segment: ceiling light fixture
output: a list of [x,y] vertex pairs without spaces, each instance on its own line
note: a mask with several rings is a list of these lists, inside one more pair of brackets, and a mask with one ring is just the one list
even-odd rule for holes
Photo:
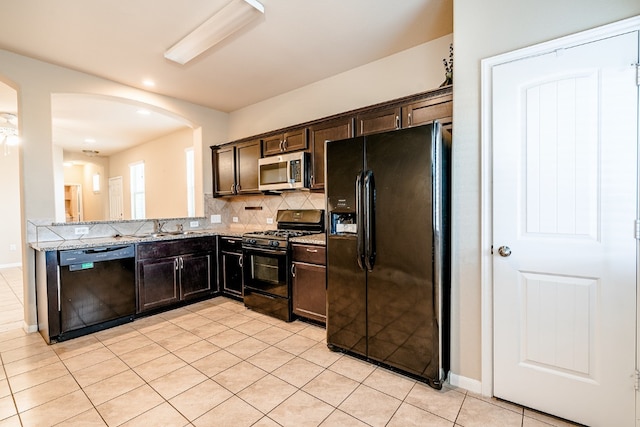
[[4,123],[0,123],[0,144],[3,145],[4,151],[4,155],[7,156],[10,152],[10,147],[18,145],[19,141],[18,137],[17,122],[17,118],[15,114],[9,113],[0,113],[0,118],[4,119]]
[[232,1],[188,35],[164,53],[164,57],[183,65],[234,33],[255,19],[264,14],[264,6],[256,0],[232,0]]

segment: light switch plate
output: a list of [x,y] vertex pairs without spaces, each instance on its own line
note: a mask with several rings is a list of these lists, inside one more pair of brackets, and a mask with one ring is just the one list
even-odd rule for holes
[[236,216],[232,217],[232,222],[234,223],[238,223],[239,219],[238,221],[238,217],[234,217]]
[[267,218],[266,221],[267,224],[273,224],[273,218]]
[[198,227],[199,225],[199,221],[190,221],[190,227],[193,228]]
[[213,214],[215,215],[211,215],[211,223],[221,223],[221,215],[217,214]]

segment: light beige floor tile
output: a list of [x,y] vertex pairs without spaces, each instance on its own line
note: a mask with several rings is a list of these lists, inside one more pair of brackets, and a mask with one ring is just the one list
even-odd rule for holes
[[169,324],[168,321],[158,316],[147,316],[149,317],[137,318],[130,326],[135,329],[144,334],[155,330],[163,328]]
[[490,425],[497,427],[518,427],[522,425],[522,415],[512,411],[476,398],[470,396],[466,396],[456,422],[466,427],[477,427]]
[[235,313],[230,316],[219,319],[218,322],[222,324],[231,328],[234,328],[244,323],[246,323],[252,320],[252,318],[241,314]]
[[129,369],[127,365],[118,358],[112,358],[88,367],[84,368],[73,373],[74,377],[81,387],[85,387],[116,375]]
[[306,351],[318,343],[314,340],[300,335],[294,334],[275,344],[275,346],[281,349],[296,355],[298,355]]
[[247,359],[249,362],[268,372],[271,372],[293,359],[295,356],[283,350],[271,346],[265,349],[264,349]]
[[220,333],[207,338],[208,341],[221,348],[225,348],[242,340],[247,338],[247,335],[237,331],[233,329],[229,329]]
[[182,348],[196,343],[203,339],[190,332],[184,331],[171,337],[165,338],[155,341],[160,345],[170,351],[175,351]]
[[334,408],[318,399],[302,391],[298,391],[268,414],[269,417],[284,427],[313,427],[317,426],[329,416],[333,412]]
[[416,383],[405,399],[405,402],[446,419],[452,421],[456,421],[466,395],[444,387],[442,390],[436,390],[422,383]]
[[67,420],[61,423],[56,425],[56,427],[103,427],[107,425],[102,418],[95,408],[91,408],[91,409]]
[[228,310],[222,307],[216,307],[199,311],[199,314],[211,320],[217,321],[234,315],[234,311]]
[[118,356],[126,353],[138,350],[149,345],[154,342],[146,336],[141,334],[136,335],[132,337],[108,344],[107,347],[108,349]]
[[368,425],[357,419],[337,409],[328,416],[320,425],[322,427],[368,427]]
[[230,329],[226,326],[214,321],[209,321],[209,323],[204,324],[191,330],[190,332],[196,335],[201,338],[205,339]]
[[356,381],[362,382],[377,368],[373,365],[350,356],[345,355],[332,364],[328,369],[343,375]]
[[364,385],[360,385],[339,407],[339,409],[374,427],[386,425],[400,405],[401,401]]
[[160,395],[166,399],[169,399],[203,382],[208,379],[208,377],[196,369],[191,366],[187,365],[159,378],[154,380],[149,383]]
[[271,327],[271,325],[260,320],[256,319],[252,319],[235,327],[235,329],[247,335],[252,336],[262,331]]
[[299,388],[301,388],[324,370],[323,368],[313,363],[298,357],[293,359],[271,373],[281,379]]
[[293,334],[293,332],[283,329],[277,326],[271,326],[253,335],[255,338],[272,345],[277,343],[287,338]]
[[99,405],[107,401],[131,391],[145,384],[144,381],[134,372],[130,370],[127,370],[123,372],[83,388],[84,391],[95,406]]
[[268,374],[261,369],[245,361],[243,361],[224,371],[212,377],[212,379],[233,393],[237,393],[260,379]]
[[0,353],[5,351],[12,350],[37,343],[44,343],[42,336],[38,333],[27,334],[23,330],[19,329],[17,330],[7,331],[0,334]]
[[320,342],[326,343],[326,329],[322,327],[313,325],[308,325],[307,327],[297,332],[297,334],[314,340]]
[[63,362],[69,371],[74,372],[97,364],[116,357],[109,349],[100,343],[100,347],[84,353],[64,359]]
[[190,420],[194,420],[230,398],[234,394],[212,380],[207,380],[176,396],[169,401],[177,410]]
[[191,331],[193,329],[203,325],[211,321],[210,319],[195,313],[190,313],[192,314],[181,317],[179,321],[175,321],[174,323],[183,329],[187,331]]
[[186,366],[186,363],[173,354],[169,353],[169,354],[142,364],[133,368],[145,381],[149,382],[168,374],[169,373]]
[[121,425],[121,427],[146,427],[150,426],[157,427],[180,427],[190,425],[189,421],[174,408],[169,404],[165,402]]
[[530,417],[524,416],[523,419],[522,426],[525,427],[550,427],[554,425],[550,424],[549,424]]
[[52,381],[35,386],[13,394],[19,414],[28,410],[79,390],[79,386],[71,375],[67,374]]
[[109,345],[141,335],[141,333],[132,327],[132,323],[126,324],[94,333],[93,335],[105,345]]
[[18,413],[12,396],[7,396],[0,399],[0,420],[8,418]]
[[493,397],[487,397],[477,393],[469,392],[468,391],[467,395],[494,405],[499,406],[505,409],[510,410],[519,414],[522,415],[524,414],[524,409],[522,406],[500,399]]
[[37,356],[45,354],[49,356],[55,355],[55,353],[51,347],[46,345],[44,342],[39,342],[11,350],[3,351],[1,354],[3,363],[7,364],[32,357],[33,356]]
[[302,390],[331,405],[337,407],[359,386],[359,383],[353,380],[329,370],[325,370],[304,386]]
[[92,405],[84,393],[80,390],[63,396],[57,399],[36,407],[20,414],[21,419],[24,427],[45,427],[55,425],[92,409]]
[[118,357],[123,361],[129,366],[133,368],[143,364],[159,358],[169,354],[169,351],[164,348],[156,343],[152,343],[152,344],[131,352],[123,354]]
[[2,419],[0,419],[0,427],[22,427],[22,424],[18,415],[15,415],[8,418]]
[[209,377],[212,377],[229,368],[241,362],[242,360],[236,356],[224,350],[221,350],[192,363],[192,366]]
[[104,344],[92,335],[85,335],[87,336],[80,337],[59,343],[53,344],[51,347],[62,360],[65,360],[72,357],[87,353],[100,348],[104,348]]
[[270,346],[262,341],[249,337],[236,343],[226,347],[225,349],[229,352],[244,360],[269,347]]
[[183,318],[192,314],[187,308],[183,307],[178,308],[157,314],[159,316],[174,323],[174,322],[178,322]]
[[403,402],[386,426],[389,427],[420,427],[424,426],[435,427],[453,427],[454,425],[453,421],[446,420],[428,412]]
[[109,426],[118,426],[159,405],[164,402],[164,399],[148,385],[144,385],[140,387],[95,407]]
[[9,386],[9,383],[7,379],[2,379],[4,380],[0,380],[0,398],[6,397],[11,395],[11,390]]
[[199,427],[223,426],[244,427],[252,426],[258,420],[263,417],[262,413],[237,397],[233,396],[203,415],[199,418],[192,422],[194,426]]
[[329,350],[325,343],[319,343],[299,355],[303,358],[323,367],[328,367],[334,363],[338,360],[343,357],[342,353]]
[[417,382],[404,376],[380,367],[377,367],[365,380],[363,384],[396,398],[402,400],[407,396],[416,383]]
[[537,411],[526,408],[524,408],[524,414],[525,418],[529,419],[533,419],[555,427],[570,427],[580,425],[570,421],[558,418],[551,415],[542,413]]
[[278,321],[277,324],[278,326],[286,330],[296,333],[304,329],[308,326],[308,324],[299,320],[297,320],[292,322],[288,322]]
[[268,417],[266,416],[262,418],[259,421],[252,425],[252,427],[280,427],[280,425]]
[[238,393],[237,396],[265,414],[273,409],[297,391],[297,388],[272,375],[267,375]]
[[58,362],[21,374],[12,377],[8,380],[11,386],[11,390],[16,393],[26,389],[52,380],[69,374],[69,371],[67,370],[62,362],[58,361]]
[[52,352],[46,352],[10,363],[5,363],[4,366],[7,376],[10,377],[34,370],[60,361],[59,357]]
[[173,352],[177,356],[183,360],[188,363],[192,363],[207,356],[216,352],[221,349],[208,341],[202,339],[197,342],[187,346],[179,349]]

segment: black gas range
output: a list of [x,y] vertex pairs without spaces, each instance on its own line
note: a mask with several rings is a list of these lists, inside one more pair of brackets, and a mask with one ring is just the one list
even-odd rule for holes
[[287,321],[293,320],[291,294],[291,281],[289,275],[290,238],[299,237],[324,232],[324,210],[318,209],[303,209],[301,210],[277,210],[277,229],[244,233],[242,240],[244,285],[243,296],[245,306],[256,311]]

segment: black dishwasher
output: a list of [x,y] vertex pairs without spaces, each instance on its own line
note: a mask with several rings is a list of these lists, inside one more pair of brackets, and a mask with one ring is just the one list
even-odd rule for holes
[[134,245],[125,245],[73,250],[59,251],[59,273],[58,306],[60,317],[60,333],[56,340],[61,341],[127,322],[132,321],[136,310],[135,283],[135,252]]

